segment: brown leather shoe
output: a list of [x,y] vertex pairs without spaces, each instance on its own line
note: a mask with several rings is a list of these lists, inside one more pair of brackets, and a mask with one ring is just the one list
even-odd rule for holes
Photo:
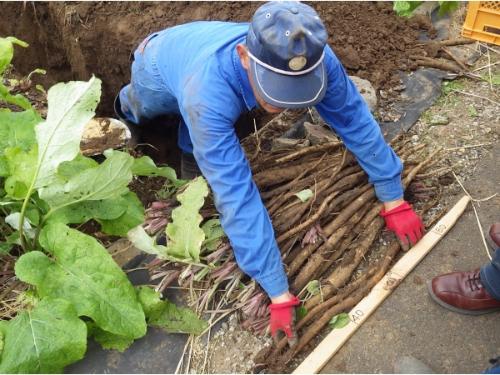
[[428,289],[431,296],[435,302],[448,309],[459,313],[471,315],[478,315],[500,310],[500,301],[493,298],[486,290],[481,281],[479,268],[475,271],[463,272],[455,272],[438,276],[432,279],[428,284]]

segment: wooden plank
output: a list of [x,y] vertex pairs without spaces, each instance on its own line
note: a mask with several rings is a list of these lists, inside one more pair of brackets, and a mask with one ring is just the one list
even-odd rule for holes
[[295,369],[294,374],[299,374],[318,373],[323,367],[366,320],[391,293],[401,282],[444,236],[453,226],[464,211],[470,200],[468,196],[463,196],[455,205],[416,245],[401,258],[373,288],[370,293],[355,306],[349,313],[350,321],[348,325],[341,329],[336,329],[329,333],[325,338],[303,362]]

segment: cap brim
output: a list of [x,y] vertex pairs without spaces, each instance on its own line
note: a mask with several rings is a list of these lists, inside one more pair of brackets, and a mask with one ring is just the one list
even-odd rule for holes
[[264,101],[273,106],[281,108],[303,108],[315,105],[321,101],[325,95],[327,84],[327,79],[323,61],[312,71],[302,75],[287,75],[278,73],[270,70],[258,64],[252,59],[250,59],[250,70],[255,88]]

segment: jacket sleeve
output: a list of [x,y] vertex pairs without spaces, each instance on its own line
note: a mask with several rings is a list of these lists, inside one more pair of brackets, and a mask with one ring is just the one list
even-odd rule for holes
[[288,283],[277,244],[269,215],[263,204],[258,190],[253,180],[249,165],[234,130],[234,123],[239,113],[230,114],[236,102],[213,91],[209,106],[204,101],[190,98],[181,105],[181,111],[188,127],[193,145],[194,156],[204,176],[207,180],[213,192],[215,205],[220,215],[222,226],[230,241],[238,264],[243,271],[258,282],[271,298],[285,293],[288,289]]
[[400,199],[403,195],[401,180],[402,163],[390,146],[386,143],[382,135],[378,124],[370,112],[364,100],[353,83],[349,78],[343,67],[328,45],[325,49],[325,66],[327,71],[328,85],[325,97],[316,107],[320,115],[331,128],[336,131],[346,146],[354,155],[369,177],[370,182],[374,184],[376,195],[380,201],[385,202]]

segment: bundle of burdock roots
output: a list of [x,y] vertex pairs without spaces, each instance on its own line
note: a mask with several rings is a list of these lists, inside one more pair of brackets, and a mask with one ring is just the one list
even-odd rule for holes
[[[284,113],[241,142],[251,166],[254,178],[273,223],[275,234],[290,283],[291,291],[302,299],[301,318],[296,325],[299,339],[296,345],[288,347],[286,338],[265,352],[261,365],[276,372],[285,370],[275,365],[284,366],[327,326],[332,317],[349,310],[358,303],[385,274],[400,250],[400,245],[393,235],[384,230],[384,219],[379,215],[382,205],[376,198],[374,188],[352,154],[348,152],[341,141],[314,116],[300,116]],[[177,279],[182,286],[196,286],[193,303],[199,312],[238,311],[243,326],[257,333],[265,333],[269,321],[268,299],[263,290],[238,269],[231,247],[227,240],[204,258],[204,263],[216,265],[199,277],[199,268],[193,265],[185,266],[181,269],[165,271],[164,265],[156,263],[151,273],[161,275],[160,290]],[[440,192],[438,178],[449,171],[445,168],[436,169],[438,150],[430,152],[424,144],[415,144],[401,135],[391,140],[391,145],[404,163],[403,183],[406,190],[405,198],[413,204],[419,214],[424,215],[438,203]],[[425,224],[429,228],[440,216],[433,211]],[[203,216],[208,218],[215,207],[204,208]]]

